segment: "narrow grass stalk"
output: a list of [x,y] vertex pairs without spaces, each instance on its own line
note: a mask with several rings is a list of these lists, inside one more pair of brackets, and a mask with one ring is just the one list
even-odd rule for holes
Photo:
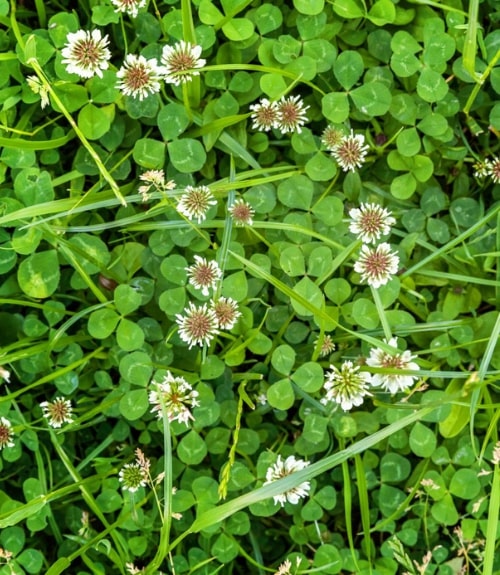
[[364,464],[360,455],[357,453],[354,457],[356,474],[356,482],[360,507],[362,525],[365,547],[365,551],[369,564],[369,570],[372,574],[372,559],[371,555],[372,549],[372,542],[370,532],[370,504]]
[[145,569],[146,575],[155,575],[170,551],[170,535],[172,515],[172,446],[170,424],[166,410],[164,405],[162,404],[163,439],[164,457],[164,471],[163,487],[164,491],[163,496],[164,500],[163,513],[163,519],[160,534],[160,538],[155,556]]
[[470,0],[468,16],[468,20],[463,51],[463,66],[477,83],[480,79],[481,75],[475,72],[475,64],[477,48],[478,16],[479,0]]
[[[28,62],[32,67],[40,80],[49,93],[51,97],[61,111],[83,145],[94,161],[101,175],[110,186],[113,192],[123,206],[128,204],[121,193],[118,185],[107,169],[99,156],[78,126],[59,98],[46,77],[34,54],[28,58]],[[26,52],[35,51],[34,42],[34,37],[30,35],[26,47]],[[30,39],[32,46],[29,46]]]
[[391,340],[392,334],[391,329],[381,300],[380,295],[377,289],[371,286],[371,291],[373,299],[377,309],[378,314],[384,333],[384,335],[387,341]]
[[[352,519],[352,488],[349,470],[349,465],[347,461],[343,461],[341,465],[343,478],[344,512],[346,527],[346,532],[350,551],[353,562],[357,570],[359,571],[359,566],[357,562],[356,551],[354,541]],[[343,451],[345,448],[345,442],[341,439],[338,444]]]
[[492,482],[492,489],[489,503],[487,524],[486,531],[486,542],[484,554],[483,575],[493,575],[493,570],[496,548],[496,539],[500,517],[500,464],[496,463],[494,467]]
[[[85,502],[106,529],[110,526],[91,492],[83,482],[78,472],[71,462],[68,456],[60,444],[57,435],[50,427],[49,431],[52,443],[63,464],[73,481],[78,482],[80,491]],[[117,565],[123,575],[125,575],[123,568],[126,558],[126,551],[127,547],[125,542],[121,538],[116,530],[110,530],[110,535],[113,541],[121,563]]]

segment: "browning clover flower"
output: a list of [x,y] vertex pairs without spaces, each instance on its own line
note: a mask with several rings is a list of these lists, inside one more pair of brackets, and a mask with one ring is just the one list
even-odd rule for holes
[[182,40],[173,46],[164,46],[161,59],[161,63],[164,67],[164,79],[166,83],[178,85],[192,80],[193,76],[199,75],[198,68],[202,68],[207,63],[205,59],[200,58],[202,50],[201,46],[193,45]]
[[396,220],[391,216],[391,212],[374,203],[362,203],[359,209],[355,208],[350,210],[349,214],[352,219],[349,229],[352,233],[356,234],[364,243],[375,243],[379,240],[381,235],[385,235],[389,234],[391,230],[391,226],[395,224]]
[[492,158],[494,159],[488,161],[488,173],[491,177],[494,183],[500,183],[500,158]]
[[[330,334],[324,334],[322,341],[321,341],[319,353],[320,357],[324,357],[324,356],[328,355],[334,351],[336,347]],[[317,338],[314,344],[318,344],[319,338]]]
[[[366,364],[371,367],[396,369],[404,372],[404,370],[419,370],[419,365],[412,361],[416,356],[412,355],[410,351],[406,350],[402,352],[388,352],[379,348],[375,348],[370,350],[370,355],[366,360]],[[414,380],[419,378],[414,375],[410,375],[403,373],[377,373],[372,375],[371,383],[375,386],[382,386],[384,390],[394,394],[398,392],[403,391],[413,385]],[[393,337],[388,341],[384,340],[390,347],[397,348],[397,337]]]
[[188,343],[190,348],[194,345],[208,345],[215,336],[219,334],[217,317],[213,309],[209,309],[206,303],[198,307],[190,301],[189,306],[184,309],[184,315],[180,314],[176,314],[176,322],[179,327],[179,334],[182,340]]
[[138,14],[138,10],[146,6],[146,0],[111,0],[112,4],[116,7],[114,11],[118,12],[126,13],[133,18],[136,18]]
[[14,434],[11,423],[4,417],[0,417],[0,451],[6,447],[13,447],[14,443],[12,440]]
[[132,493],[138,491],[139,487],[145,487],[147,484],[147,477],[142,467],[137,463],[128,463],[123,466],[119,473],[119,480],[123,485],[123,489],[131,492]]
[[42,409],[43,415],[47,419],[50,426],[54,428],[60,428],[63,423],[73,423],[72,414],[72,408],[71,401],[58,396],[54,401],[50,402],[45,401],[39,404]]
[[290,560],[286,559],[279,567],[277,572],[273,575],[291,575],[291,571],[292,564]]
[[251,226],[253,223],[253,217],[255,213],[251,205],[242,199],[236,199],[232,205],[227,209],[233,219],[236,226],[244,226],[246,225]]
[[301,126],[309,120],[306,115],[306,111],[310,106],[305,106],[300,96],[291,96],[287,98],[283,97],[277,102],[278,116],[278,126],[282,133],[293,132],[301,133]]
[[325,397],[320,400],[322,404],[326,405],[331,402],[339,404],[344,411],[348,411],[354,406],[358,406],[362,404],[365,396],[370,395],[368,389],[371,379],[371,375],[366,372],[359,372],[359,366],[354,366],[351,361],[345,361],[342,365],[340,370],[333,365],[330,365],[331,371],[326,374],[326,380],[324,386],[326,393]]
[[40,100],[41,108],[44,109],[50,103],[48,90],[39,79],[36,75],[31,75],[26,78],[28,85],[32,91],[40,96]]
[[194,257],[196,263],[186,268],[190,284],[197,289],[201,289],[203,295],[208,296],[209,294],[209,289],[215,289],[218,281],[222,278],[222,271],[215,260],[209,261],[202,257],[195,255]]
[[67,34],[67,42],[61,53],[63,58],[61,63],[66,64],[66,70],[70,73],[76,74],[83,78],[92,78],[96,73],[99,77],[103,77],[102,70],[108,69],[111,53],[106,46],[109,44],[108,35],[102,37],[100,30],[87,31],[83,30]]
[[271,129],[279,127],[279,121],[278,106],[276,102],[271,102],[267,99],[263,97],[257,104],[253,104],[249,107],[252,112],[251,117],[253,122],[252,129],[257,129],[261,131],[270,131]]
[[[276,463],[268,468],[264,485],[269,484],[277,480],[287,476],[308,466],[309,462],[300,459],[296,459],[295,456],[288,456],[284,462],[279,454]],[[280,503],[282,507],[287,501],[293,504],[297,504],[301,498],[306,497],[310,490],[310,481],[305,481],[298,486],[278,495],[273,497],[275,503]]]
[[354,134],[352,129],[348,136],[344,136],[338,145],[334,147],[331,153],[343,170],[344,171],[355,171],[356,167],[361,167],[365,160],[365,157],[369,148],[365,143],[365,137],[361,134]]
[[120,81],[117,84],[117,88],[125,95],[137,98],[141,101],[150,95],[160,91],[161,68],[159,67],[155,58],[147,59],[141,55],[128,54],[125,59],[124,63],[116,74]]
[[216,302],[212,300],[211,305],[212,309],[215,313],[218,322],[219,328],[229,330],[233,328],[237,320],[241,316],[241,312],[238,309],[238,305],[236,301],[231,298],[220,297]]
[[154,406],[151,411],[152,413],[157,412],[158,418],[161,418],[165,412],[170,422],[175,421],[188,425],[189,420],[195,420],[189,408],[200,406],[197,399],[198,393],[183,377],[174,377],[169,370],[161,382],[153,382],[157,388],[149,393],[149,402]]
[[210,190],[207,186],[191,187],[193,186],[186,186],[184,194],[181,196],[177,205],[177,211],[186,217],[192,220],[197,218],[197,223],[200,223],[206,219],[206,215],[209,208],[217,203]]
[[325,147],[328,151],[332,152],[341,142],[344,136],[343,132],[330,124],[323,132],[321,138],[321,142]]
[[165,182],[164,170],[156,170],[152,169],[145,172],[139,176],[140,180],[146,183],[138,187],[138,192],[142,197],[142,201],[148,201],[150,197],[149,193],[152,186],[157,191],[166,192],[164,191],[175,189],[176,185],[173,180]]
[[361,252],[358,260],[354,265],[354,270],[360,274],[362,281],[366,281],[367,283],[375,288],[385,285],[398,270],[399,262],[399,257],[395,252],[391,252],[391,246],[387,243],[381,243],[375,248],[371,248],[364,244],[361,248]]

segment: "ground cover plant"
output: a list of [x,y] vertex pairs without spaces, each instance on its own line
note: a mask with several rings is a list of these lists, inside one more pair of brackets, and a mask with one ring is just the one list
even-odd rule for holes
[[500,573],[499,313],[500,301],[500,155],[500,12],[497,0],[446,1],[336,0],[113,0],[26,2],[0,0],[0,378],[0,574],[177,574],[425,574]]

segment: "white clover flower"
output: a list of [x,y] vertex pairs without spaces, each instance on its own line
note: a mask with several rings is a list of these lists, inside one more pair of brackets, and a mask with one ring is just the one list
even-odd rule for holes
[[292,565],[291,560],[287,559],[279,566],[278,571],[273,575],[291,575],[291,569]]
[[206,59],[200,58],[202,50],[201,46],[193,45],[182,40],[173,46],[164,46],[161,59],[161,63],[163,66],[164,79],[166,83],[177,85],[191,81],[193,77],[199,75],[198,68],[202,68],[206,63]]
[[189,421],[194,419],[190,409],[199,406],[197,398],[199,394],[183,377],[174,377],[169,370],[161,382],[154,382],[155,388],[149,395],[149,402],[154,406],[151,411],[153,414],[155,411],[160,419],[165,411],[170,422],[175,421],[188,425]]
[[376,248],[371,248],[367,245],[363,244],[358,260],[354,263],[354,270],[361,275],[361,280],[366,282],[375,288],[385,285],[398,270],[399,262],[399,257],[395,252],[391,252],[391,246],[387,243],[380,243]]
[[92,31],[79,30],[74,33],[67,34],[67,43],[60,53],[63,56],[62,63],[66,65],[66,70],[70,73],[76,74],[83,78],[90,78],[97,74],[102,79],[102,70],[108,69],[111,53],[107,47],[109,40],[107,35],[102,37],[100,30],[96,29]]
[[222,271],[215,260],[209,261],[201,256],[195,255],[194,258],[197,263],[185,268],[189,278],[189,282],[195,289],[201,289],[203,295],[208,296],[210,289],[215,289],[222,276]]
[[0,417],[0,451],[6,447],[13,447],[14,443],[12,440],[14,433],[10,421],[4,417]]
[[164,191],[175,189],[176,185],[173,180],[165,182],[164,170],[153,170],[148,170],[139,176],[140,180],[146,183],[138,187],[138,192],[142,197],[142,201],[147,201],[150,197],[149,193],[152,186],[157,191],[166,192]]
[[474,170],[474,174],[473,174],[476,178],[483,179],[490,175],[491,167],[491,161],[487,159],[485,160],[476,162],[473,166]]
[[[324,357],[328,355],[333,352],[337,348],[330,334],[324,334],[320,344],[319,356]],[[319,336],[314,343],[317,345],[319,341]]]
[[195,344],[201,346],[208,345],[215,336],[219,334],[217,317],[213,309],[208,308],[206,303],[198,307],[190,301],[188,307],[184,309],[184,315],[180,314],[176,314],[176,322],[179,327],[179,334],[182,340],[188,343],[190,348]]
[[[397,369],[403,373],[376,373],[372,375],[371,382],[373,386],[381,386],[384,390],[394,394],[403,391],[412,386],[414,382],[418,377],[414,375],[404,374],[405,370],[419,370],[419,365],[412,361],[416,356],[412,355],[410,351],[406,350],[402,352],[388,352],[379,348],[370,349],[370,355],[366,360],[366,364],[371,367]],[[397,349],[397,337],[393,337],[389,341],[383,340],[390,346]]]
[[277,102],[278,118],[278,127],[282,133],[293,132],[301,133],[301,128],[308,119],[306,115],[306,112],[309,106],[304,106],[303,100],[298,96],[291,96],[287,98],[283,97]]
[[42,409],[43,415],[47,420],[50,426],[54,428],[60,428],[65,423],[73,423],[72,414],[72,406],[71,401],[58,396],[54,401],[50,402],[45,401],[39,404]]
[[500,441],[497,441],[493,449],[492,456],[492,462],[495,464],[500,464]]
[[50,104],[48,88],[40,81],[38,77],[34,75],[31,75],[26,78],[28,85],[32,91],[40,96],[40,100],[41,108],[43,109]]
[[133,18],[137,17],[139,9],[140,9],[146,6],[146,0],[110,0],[115,7],[115,12],[119,12],[126,13]]
[[123,485],[123,489],[134,493],[141,487],[145,487],[147,484],[147,477],[142,467],[137,463],[128,463],[130,464],[125,464],[119,473],[119,480]]
[[278,106],[276,102],[271,102],[267,99],[263,98],[258,103],[250,105],[252,125],[252,129],[257,129],[261,131],[270,131],[271,129],[279,127],[279,121]]
[[396,222],[395,218],[391,216],[391,212],[374,203],[362,203],[359,208],[353,208],[348,212],[352,220],[349,227],[350,231],[355,234],[365,243],[376,243],[382,235],[386,235],[390,233],[392,224],[393,226]]
[[341,142],[344,137],[344,133],[340,130],[331,125],[328,125],[323,132],[321,138],[321,142],[325,147],[328,151],[332,152]]
[[152,94],[158,93],[161,87],[160,82],[162,69],[159,67],[155,58],[147,59],[141,55],[128,54],[122,66],[118,71],[116,75],[119,80],[117,87],[123,94],[135,98],[139,98],[140,101]]
[[9,383],[10,383],[10,372],[7,370],[2,366],[0,366],[0,378],[1,378]]
[[[277,480],[287,476],[308,466],[309,462],[300,459],[296,459],[295,456],[288,456],[284,462],[279,454],[276,463],[268,468],[264,485],[269,484]],[[278,495],[273,497],[275,503],[280,503],[282,507],[287,501],[292,504],[297,504],[301,498],[306,497],[310,490],[310,481],[305,481],[298,486]]]
[[494,183],[500,183],[500,158],[493,158],[492,160],[488,160],[488,164],[487,167],[488,173],[491,177]]
[[200,223],[205,220],[208,209],[212,206],[218,203],[207,186],[191,187],[193,186],[186,186],[185,191],[180,198],[176,208],[179,213],[192,220],[197,219],[197,223]]
[[215,313],[218,323],[220,329],[229,330],[233,328],[241,314],[241,313],[238,309],[238,304],[234,299],[230,298],[220,297],[216,301],[212,300],[211,307]]
[[253,217],[255,212],[251,205],[242,199],[236,199],[232,205],[228,209],[229,213],[233,219],[236,226],[251,226],[253,223]]
[[362,404],[365,396],[370,395],[368,389],[371,379],[371,374],[366,372],[359,372],[359,366],[354,366],[351,361],[345,361],[342,365],[340,370],[332,364],[330,367],[331,371],[326,374],[326,379],[324,386],[326,393],[325,397],[320,400],[322,404],[327,405],[332,402],[339,404],[344,411],[348,411],[354,407]]
[[334,147],[331,152],[333,156],[344,171],[350,171],[354,172],[356,168],[361,167],[365,160],[365,156],[370,148],[365,144],[365,137],[361,134],[354,134],[352,129],[350,134],[342,138],[339,144]]

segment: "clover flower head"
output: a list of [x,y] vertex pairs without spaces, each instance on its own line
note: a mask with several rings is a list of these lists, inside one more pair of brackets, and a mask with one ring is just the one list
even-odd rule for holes
[[263,98],[258,103],[250,105],[252,125],[252,129],[256,129],[262,131],[270,131],[271,129],[279,127],[279,119],[278,106],[276,102],[271,102],[267,99]]
[[70,400],[65,399],[61,397],[57,397],[54,401],[50,402],[45,401],[39,404],[42,409],[43,416],[47,419],[50,426],[54,428],[60,428],[65,423],[72,423],[73,421],[72,414],[73,408]]
[[212,300],[211,305],[212,310],[214,311],[217,319],[219,328],[222,329],[229,330],[233,328],[241,314],[241,313],[238,309],[238,305],[236,301],[231,298],[221,297],[216,300],[217,301]]
[[360,168],[365,161],[365,157],[369,149],[368,145],[365,144],[365,137],[361,134],[354,134],[352,129],[350,134],[342,138],[339,144],[334,147],[331,152],[336,161],[341,167],[343,171],[350,171],[355,172],[356,168]]
[[26,76],[26,78],[28,85],[32,91],[40,96],[40,100],[41,108],[43,109],[50,104],[48,88],[40,81],[38,77],[34,75]]
[[118,12],[126,13],[133,18],[137,17],[139,9],[140,9],[146,6],[146,0],[110,0],[115,7],[115,11]]
[[387,243],[382,243],[374,248],[372,248],[365,244],[361,248],[361,252],[358,259],[354,265],[354,270],[361,275],[361,280],[376,288],[386,284],[398,270],[399,262],[399,257],[396,253],[391,251],[391,246]]
[[339,404],[344,411],[348,411],[354,407],[362,404],[365,396],[370,395],[368,390],[371,379],[371,375],[366,372],[359,372],[359,366],[354,366],[351,361],[345,361],[339,370],[336,366],[330,365],[331,371],[327,373],[324,388],[327,394],[321,400],[322,404],[327,405],[332,402]]
[[0,378],[4,380],[8,383],[10,382],[10,372],[7,370],[2,366],[0,366]]
[[102,70],[108,69],[111,53],[107,47],[109,40],[107,35],[103,37],[100,30],[96,29],[91,31],[79,30],[74,33],[68,33],[67,38],[67,42],[61,52],[63,58],[61,63],[66,64],[66,70],[70,73],[76,74],[83,78],[90,78],[97,74],[99,77],[103,77]]
[[[324,334],[320,344],[319,356],[324,357],[328,355],[333,352],[337,348],[330,334]],[[314,343],[318,344],[319,340],[319,336]]]
[[492,454],[492,462],[495,464],[500,464],[500,441],[497,441],[493,449]]
[[119,473],[119,480],[123,485],[123,489],[131,492],[132,493],[136,492],[141,487],[145,487],[147,484],[147,477],[142,467],[137,463],[128,463],[123,466]]
[[473,165],[474,170],[474,174],[473,174],[476,178],[483,179],[490,175],[491,165],[491,161],[487,159],[478,161]]
[[391,216],[391,212],[375,203],[362,203],[359,208],[354,208],[349,211],[351,219],[349,230],[365,243],[375,243],[379,240],[381,235],[385,235],[389,234],[391,230],[391,226],[395,224],[396,220]]
[[176,314],[176,322],[179,328],[179,333],[180,337],[183,341],[187,342],[190,348],[194,345],[204,346],[209,344],[214,337],[219,334],[217,317],[214,310],[208,307],[206,303],[197,307],[193,302],[189,302],[188,307],[184,309],[184,314]]
[[189,421],[194,419],[190,409],[199,406],[198,398],[198,392],[182,377],[173,376],[169,370],[161,382],[154,382],[155,389],[150,392],[149,397],[149,401],[153,406],[151,412],[156,413],[159,419],[165,412],[170,422],[177,421],[188,425]]
[[204,220],[205,220],[208,209],[212,206],[217,204],[217,202],[210,190],[207,186],[197,186],[199,187],[186,186],[185,190],[180,198],[176,208],[179,213],[192,220],[196,219],[199,224]]
[[[288,457],[283,461],[279,454],[276,463],[270,466],[266,473],[266,480],[263,485],[269,484],[277,480],[287,476],[308,466],[309,462],[300,459],[296,459],[293,455]],[[280,503],[282,507],[287,501],[292,504],[297,504],[301,498],[306,497],[310,490],[310,482],[306,481],[285,492],[273,497],[275,503]]]
[[194,258],[196,263],[186,268],[187,274],[189,278],[189,283],[197,289],[201,289],[203,295],[208,296],[210,289],[215,289],[222,276],[222,271],[215,260],[210,261],[195,254]]
[[12,440],[14,433],[10,421],[4,417],[0,417],[0,451],[6,447],[13,447],[14,443]]
[[173,180],[165,182],[164,170],[158,170],[152,169],[145,172],[139,176],[139,179],[145,183],[138,188],[138,192],[142,197],[143,201],[146,201],[150,199],[149,193],[152,187],[157,191],[166,192],[164,191],[175,189],[176,185]]
[[339,129],[331,125],[328,125],[323,132],[321,138],[321,142],[325,147],[330,152],[334,150],[341,142],[344,137],[344,133]]
[[128,54],[125,59],[123,64],[116,75],[119,80],[117,87],[123,94],[133,98],[137,98],[141,101],[151,95],[159,92],[162,68],[159,67],[155,58],[147,59],[141,55]]
[[293,132],[301,133],[301,128],[308,120],[306,113],[309,106],[304,106],[303,100],[298,96],[289,96],[288,98],[283,97],[277,102],[278,116],[278,126],[282,133]]
[[193,77],[199,75],[198,68],[202,68],[206,63],[206,59],[200,58],[202,50],[201,46],[195,45],[182,40],[173,46],[164,46],[162,53],[161,61],[165,82],[177,85],[191,81]]
[[228,209],[229,214],[231,215],[236,226],[251,226],[253,223],[253,219],[255,212],[251,205],[242,199],[236,199],[233,203]]
[[492,158],[494,159],[488,161],[488,173],[491,177],[494,183],[500,183],[500,158]]
[[[418,379],[417,376],[404,373],[407,370],[419,370],[419,365],[412,361],[416,356],[412,355],[410,351],[406,350],[402,352],[388,352],[380,348],[375,348],[370,350],[370,355],[366,360],[366,364],[371,367],[396,369],[401,371],[401,373],[376,373],[372,375],[371,382],[373,386],[381,386],[384,390],[394,394],[407,389],[412,386],[414,381]],[[383,340],[390,346],[397,349],[397,337],[393,337],[389,341]]]

